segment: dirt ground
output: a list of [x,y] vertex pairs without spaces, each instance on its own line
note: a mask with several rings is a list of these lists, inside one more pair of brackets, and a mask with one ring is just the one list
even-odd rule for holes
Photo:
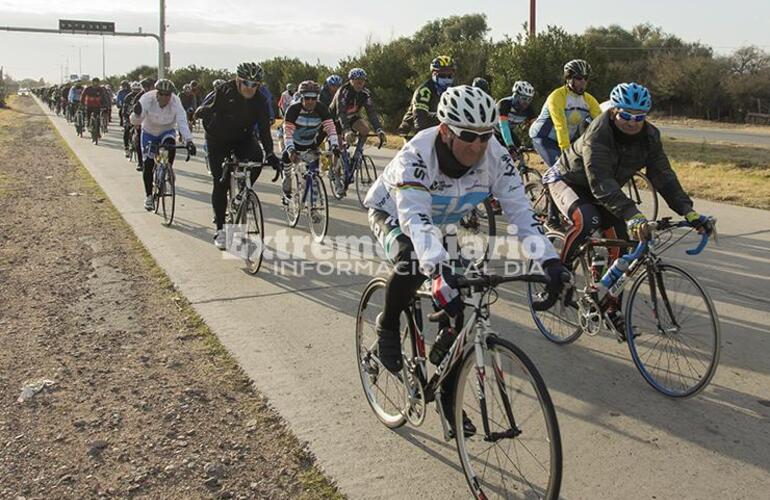
[[[181,498],[332,498],[340,496],[333,484],[319,471],[306,447],[296,439],[189,306],[174,289],[92,179],[64,146],[31,98],[11,98],[11,110],[0,110],[0,288],[0,498],[84,498],[109,497]],[[42,379],[53,382],[28,400],[18,403],[24,384]]]

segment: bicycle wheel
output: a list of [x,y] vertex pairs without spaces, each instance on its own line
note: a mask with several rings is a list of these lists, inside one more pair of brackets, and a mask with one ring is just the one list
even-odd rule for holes
[[283,207],[289,227],[296,227],[300,216],[301,208],[301,196],[303,191],[300,187],[300,179],[298,174],[293,171],[285,173],[289,176],[292,196]]
[[658,213],[658,201],[657,192],[647,177],[642,172],[636,172],[632,178],[627,182],[623,188],[624,194],[636,204],[639,211],[649,220],[656,220]]
[[332,162],[328,171],[328,176],[329,188],[331,193],[335,199],[339,200],[344,197],[344,178],[343,180],[344,173],[341,159],[337,157],[332,157]]
[[[369,282],[360,299],[356,320],[356,349],[358,370],[367,401],[378,419],[389,428],[400,428],[407,420],[402,411],[406,406],[406,391],[401,374],[393,374],[382,365],[378,358],[378,338],[375,328],[376,317],[383,309],[385,299],[386,279],[376,278]],[[407,328],[411,323],[402,316],[402,346],[409,344]]]
[[367,192],[376,179],[377,178],[376,167],[370,156],[362,155],[360,164],[358,166],[355,171],[355,183],[357,196],[360,206],[365,208],[364,202]]
[[175,177],[172,169],[165,167],[163,175],[160,202],[162,209],[162,213],[164,220],[163,224],[167,226],[171,225],[173,221],[175,209]]
[[314,240],[318,243],[322,242],[328,231],[329,219],[329,212],[328,199],[325,186],[320,177],[316,175],[311,175],[311,185],[312,192],[307,193],[305,201],[306,203],[309,228]]
[[550,200],[548,193],[544,186],[539,180],[529,182],[525,186],[525,194],[531,204],[536,217],[541,223],[545,223],[548,217],[548,208]]
[[464,258],[479,264],[491,257],[489,249],[494,243],[494,238],[496,234],[496,223],[491,200],[487,198],[462,218],[457,225],[457,232],[458,250]]
[[[544,381],[532,362],[523,351],[510,342],[492,335],[487,338],[483,368],[478,367],[474,348],[467,352],[460,368],[454,392],[453,422],[457,448],[468,485],[475,498],[485,499],[500,498],[536,498],[555,499],[559,496],[562,472],[562,451],[559,427],[554,407]],[[466,436],[463,430],[464,413],[477,429],[473,435]]]
[[717,368],[720,352],[720,327],[715,307],[706,292],[693,276],[677,266],[666,264],[657,264],[651,276],[649,266],[634,283],[629,293],[625,315],[628,343],[634,363],[644,378],[653,388],[670,397],[681,398],[695,395],[709,383]]
[[236,222],[240,236],[240,251],[246,263],[248,272],[255,275],[260,269],[263,257],[264,245],[264,223],[261,205],[258,197],[254,191],[249,190],[246,198],[239,208]]
[[[549,340],[557,344],[567,344],[575,341],[582,333],[578,304],[579,298],[586,288],[590,274],[586,261],[587,257],[583,254],[575,258],[573,265],[574,287],[565,287],[556,304],[546,311],[535,311],[532,303],[546,299],[546,285],[538,283],[527,283],[527,289],[528,303],[532,317],[539,331]],[[562,233],[551,231],[546,233],[546,236],[560,254],[565,237]]]

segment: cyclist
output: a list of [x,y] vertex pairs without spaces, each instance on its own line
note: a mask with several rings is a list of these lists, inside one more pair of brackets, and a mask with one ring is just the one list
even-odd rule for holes
[[285,89],[279,98],[278,104],[280,116],[284,118],[287,108],[292,104],[294,95],[296,91],[296,87],[294,83],[287,83]]
[[478,88],[482,90],[486,93],[491,96],[491,91],[489,83],[487,80],[481,77],[475,77],[472,82],[472,86]]
[[83,89],[83,85],[79,82],[76,82],[71,88],[68,97],[70,112],[73,117],[77,110],[77,106],[79,105]]
[[584,60],[577,59],[566,62],[563,73],[565,84],[550,93],[538,117],[532,124],[529,130],[529,134],[532,139],[533,146],[548,167],[552,166],[561,154],[577,137],[586,123],[600,114],[601,110],[597,101],[594,97],[585,91],[592,67]]
[[120,82],[120,89],[117,93],[116,98],[116,106],[118,107],[119,123],[122,128],[124,125],[124,117],[122,107],[123,106],[125,97],[131,92],[130,85],[127,79]]
[[190,84],[185,84],[182,88],[182,92],[179,96],[181,102],[183,107],[187,113],[188,123],[192,123],[191,122],[192,115],[195,110],[197,106],[196,98],[192,91],[192,88]]
[[533,238],[543,251],[543,255],[533,255],[552,279],[548,295],[556,295],[561,287],[561,274],[564,269],[553,246],[547,241],[526,197],[523,184],[508,154],[498,142],[490,141],[497,118],[494,99],[479,89],[464,85],[449,88],[442,94],[437,110],[439,125],[420,132],[398,152],[368,192],[365,201],[367,207],[370,227],[394,264],[394,269],[388,279],[383,310],[377,320],[379,356],[382,363],[389,371],[398,372],[402,365],[399,318],[416,291],[426,279],[431,279],[434,301],[452,317],[463,311],[457,285],[457,276],[448,263],[450,255],[442,244],[440,225],[454,224],[491,194],[499,200],[510,224],[516,224],[519,238]]
[[[153,181],[154,157],[159,145],[164,144],[174,145],[177,127],[191,155],[195,155],[196,149],[189,128],[185,111],[178,96],[174,85],[170,80],[162,79],[155,84],[155,89],[144,93],[134,105],[130,121],[133,125],[141,125],[141,147],[143,151],[143,178],[146,196],[144,208],[149,211],[153,210],[152,187]],[[172,148],[169,152],[169,163],[173,164],[175,152]]]
[[[130,123],[130,115],[133,109],[135,102],[141,95],[144,91],[142,86],[139,81],[135,81],[130,84],[129,93],[123,97],[123,103],[120,109],[120,114],[126,118],[123,125],[123,137],[124,151],[127,158],[130,156],[129,151],[129,141],[133,140],[133,135],[136,127]],[[137,148],[137,156],[141,158],[140,153],[140,148]],[[141,159],[139,159],[139,163],[141,166]]]
[[193,106],[195,110],[201,105],[204,94],[203,93],[203,89],[196,80],[191,80],[189,83],[191,91],[195,99]]
[[[641,240],[649,235],[648,222],[638,209],[635,203],[624,194],[622,187],[636,172],[644,168],[651,183],[673,211],[684,216],[688,222],[700,232],[710,233],[713,227],[711,219],[694,211],[693,202],[683,189],[663,149],[659,130],[645,119],[652,106],[652,98],[647,88],[636,83],[621,83],[612,90],[610,98],[612,108],[600,115],[546,173],[543,180],[551,194],[555,205],[573,224],[566,236],[561,256],[567,267],[571,267],[577,250],[584,239],[600,228],[609,238],[634,239]],[[610,311],[613,323],[622,336],[624,330],[619,298]],[[620,255],[620,250],[616,248],[610,251],[610,263]]]
[[336,93],[342,84],[342,79],[339,75],[333,74],[328,77],[322,87],[319,98],[319,101],[324,104],[327,108],[330,106],[333,99]]
[[99,84],[99,78],[95,77],[92,80],[91,85],[85,88],[81,94],[81,102],[85,107],[86,111],[85,122],[89,131],[91,127],[91,120],[93,115],[97,121],[100,117],[101,109],[107,105],[103,89]]
[[371,92],[366,88],[367,74],[362,68],[352,68],[348,75],[349,81],[342,85],[335,95],[330,108],[332,114],[338,122],[346,143],[352,146],[357,134],[360,146],[365,142],[370,129],[361,115],[362,107],[366,112],[367,117],[382,142],[385,140],[385,134],[381,127],[378,115],[375,109]]
[[[265,75],[262,67],[252,62],[245,62],[238,65],[235,78],[217,87],[213,97],[196,110],[195,117],[200,117],[203,121],[209,165],[213,179],[212,204],[215,215],[216,231],[214,237],[215,246],[222,250],[226,248],[226,234],[224,228],[229,180],[221,184],[222,164],[227,156],[232,152],[239,160],[262,163],[263,155],[255,136],[256,129],[266,156],[265,161],[278,171],[281,163],[273,151],[273,144],[269,124],[269,104],[258,90]],[[251,169],[251,182],[255,182],[260,173],[260,169]]]
[[[339,142],[333,118],[327,106],[319,101],[320,91],[319,85],[313,81],[303,81],[298,87],[299,101],[288,108],[284,120],[284,129],[286,148],[283,153],[282,162],[286,168],[299,161],[299,153],[308,150],[317,150],[327,136],[333,153],[339,157]],[[285,175],[283,182],[283,203],[287,204],[292,195],[291,190],[291,176]],[[309,168],[318,169],[318,159]]]
[[427,128],[438,125],[438,120],[436,116],[436,112],[440,97],[445,90],[453,85],[456,68],[455,62],[451,57],[442,55],[433,59],[430,66],[431,78],[419,86],[414,92],[410,106],[405,114],[399,127],[399,133],[404,136],[409,135],[413,129],[415,134]]
[[535,93],[535,89],[529,82],[523,81],[516,81],[512,88],[512,95],[502,99],[497,103],[497,107],[499,119],[495,126],[495,135],[499,142],[504,145],[515,159],[518,154],[518,150],[521,146],[521,141],[512,128],[518,126],[527,127],[536,117],[531,105]]

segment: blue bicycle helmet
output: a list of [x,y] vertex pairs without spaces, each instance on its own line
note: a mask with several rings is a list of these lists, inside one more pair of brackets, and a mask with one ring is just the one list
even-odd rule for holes
[[361,79],[365,80],[367,79],[367,75],[364,69],[360,68],[354,68],[349,71],[348,75],[348,79],[350,80],[357,79]]
[[610,101],[613,107],[626,109],[639,110],[647,112],[651,109],[652,103],[651,95],[648,89],[642,85],[633,82],[629,83],[621,83],[614,87],[610,94]]
[[338,75],[334,74],[327,77],[327,78],[325,82],[327,85],[334,86],[338,87],[342,85],[342,78]]

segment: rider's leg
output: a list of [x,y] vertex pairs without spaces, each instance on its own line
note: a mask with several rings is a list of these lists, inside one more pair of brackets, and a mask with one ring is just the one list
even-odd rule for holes
[[390,261],[395,265],[387,281],[383,311],[377,318],[377,332],[379,336],[379,355],[384,366],[391,371],[401,370],[402,360],[400,342],[400,313],[407,308],[415,293],[427,278],[419,272],[419,264],[414,253],[414,249],[410,238],[403,234],[397,221],[384,212],[372,209],[369,213],[369,223],[372,231],[384,249]]
[[159,141],[153,136],[142,131],[141,134],[141,144],[143,152],[144,152],[142,165],[143,171],[143,181],[145,189],[145,193],[148,197],[152,194],[153,175],[154,159],[153,149]]
[[596,201],[591,195],[578,188],[573,187],[561,180],[548,184],[553,200],[553,205],[572,222],[572,226],[565,236],[565,241],[562,251],[561,259],[569,267],[575,257],[575,253],[583,241],[601,226],[601,216]]
[[365,143],[370,130],[365,120],[361,118],[358,118],[351,121],[351,129],[358,134],[358,142],[356,146],[356,150],[362,150]]
[[226,212],[227,198],[227,192],[229,183],[229,179],[224,179],[224,182],[219,182],[223,171],[222,164],[228,152],[226,149],[211,143],[207,137],[208,149],[208,156],[212,179],[212,192],[211,201],[215,216],[216,229],[221,230],[224,225]]
[[[263,152],[255,136],[251,135],[250,136],[236,145],[233,149],[236,158],[240,160],[245,161],[260,163],[263,161]],[[262,168],[257,168],[255,169],[251,169],[250,178],[252,185],[256,182],[261,172]]]

